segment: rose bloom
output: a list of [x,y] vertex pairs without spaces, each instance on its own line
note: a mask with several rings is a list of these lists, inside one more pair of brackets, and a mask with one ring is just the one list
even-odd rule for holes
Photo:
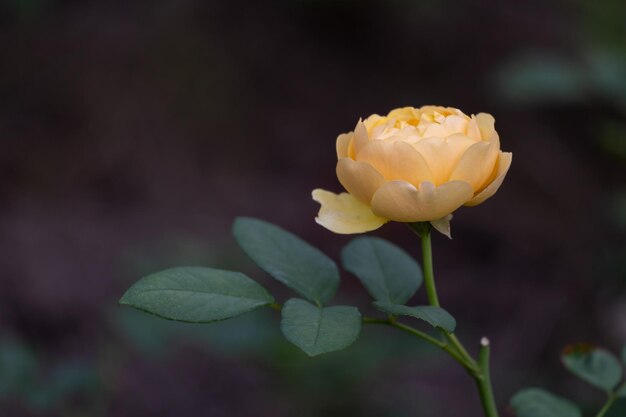
[[313,199],[322,204],[316,222],[336,233],[347,234],[360,233],[376,229],[388,221],[409,222],[431,222],[436,229],[448,235],[450,214],[462,206],[476,206],[495,194],[502,183],[512,161],[512,154],[500,151],[499,137],[494,127],[495,119],[487,113],[469,116],[454,107],[425,106],[420,108],[406,107],[393,110],[386,116],[373,115],[357,123],[354,131],[338,135],[336,146],[338,160],[336,171],[339,181],[348,193],[335,194],[321,189],[313,190]]

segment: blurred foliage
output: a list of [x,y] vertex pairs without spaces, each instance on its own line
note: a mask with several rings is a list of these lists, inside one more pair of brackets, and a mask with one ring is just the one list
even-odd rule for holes
[[626,15],[626,3],[621,0],[605,0],[597,2],[582,0],[577,0],[576,3],[578,7],[579,21],[581,26],[584,30],[584,38],[588,39],[592,43],[605,45],[617,51],[626,52],[626,45],[624,42],[624,38]]
[[17,395],[27,392],[36,376],[38,364],[34,352],[15,340],[3,339],[0,343],[0,398],[5,400]]
[[0,341],[0,405],[17,401],[23,403],[34,413],[48,413],[70,407],[70,400],[77,396],[88,396],[93,397],[99,387],[99,378],[94,364],[79,360],[72,359],[52,364],[45,363],[41,357],[29,347],[18,340],[5,338]]
[[626,115],[626,52],[607,48],[582,50],[576,60],[550,50],[524,51],[515,56],[502,66],[496,74],[495,82],[500,93],[505,99],[518,104],[557,103],[581,103],[588,100],[600,99],[613,104]]
[[550,52],[530,52],[514,57],[499,70],[496,82],[501,94],[507,99],[515,103],[530,104],[537,102],[566,102],[579,101],[585,98],[586,84],[586,75],[581,68],[561,57],[555,56]]
[[607,120],[600,130],[598,139],[601,146],[607,153],[622,161],[626,161],[626,122],[615,120]]
[[176,265],[198,266],[203,265],[213,265],[217,268],[230,270],[241,268],[240,265],[252,262],[237,247],[232,239],[226,239],[222,242],[208,242],[193,236],[180,234],[172,235],[167,234],[154,237],[149,243],[127,249],[120,261],[123,269],[128,271],[133,276],[142,275]]
[[199,343],[207,349],[219,352],[223,355],[239,356],[244,355],[262,355],[275,349],[281,332],[275,328],[271,311],[264,310],[253,314],[246,314],[228,321],[208,324],[189,324],[164,320],[145,313],[125,308],[118,308],[112,316],[114,324],[119,330],[121,335],[134,349],[138,349],[143,354],[154,356],[164,356],[176,340],[185,340]]

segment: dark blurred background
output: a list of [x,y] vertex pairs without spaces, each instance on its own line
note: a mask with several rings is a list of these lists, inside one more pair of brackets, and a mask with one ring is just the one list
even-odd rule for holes
[[[246,271],[284,301],[291,294],[254,267],[234,243],[229,230],[235,215],[252,215],[277,223],[314,243],[335,259],[350,238],[330,233],[313,222],[318,206],[309,198],[312,188],[341,189],[334,175],[336,135],[351,130],[358,118],[406,105],[441,104],[495,115],[503,149],[515,153],[512,169],[498,194],[479,208],[458,210],[453,223],[454,240],[435,237],[435,264],[441,299],[459,321],[458,335],[473,349],[483,334],[492,338],[495,393],[504,413],[510,396],[521,387],[540,386],[578,401],[592,411],[603,397],[569,375],[559,364],[559,352],[566,344],[585,340],[617,352],[626,342],[626,8],[624,0],[586,1],[545,0],[371,1],[292,0],[242,3],[193,0],[112,1],[0,0],[0,411],[3,416],[185,416],[274,417],[481,416],[473,381],[445,355],[388,328],[366,327],[360,340],[346,351],[309,359],[280,336],[277,313],[265,310],[213,325],[186,325],[162,321],[115,304],[128,286],[146,273],[176,265],[205,265]],[[345,273],[336,303],[355,303],[371,314],[368,297],[354,277]],[[400,224],[390,224],[375,233],[418,253],[417,240]],[[621,403],[611,415],[624,416],[626,409]]]

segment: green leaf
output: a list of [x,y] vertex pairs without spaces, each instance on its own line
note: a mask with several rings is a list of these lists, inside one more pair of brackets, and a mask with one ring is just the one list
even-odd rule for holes
[[282,308],[281,330],[287,339],[310,356],[314,356],[346,348],[358,338],[361,328],[361,315],[357,308],[348,306],[337,306],[321,308],[301,299],[294,298],[287,301]]
[[252,218],[237,218],[234,224],[233,231],[235,237],[240,246],[257,265],[273,277],[295,291],[302,296],[320,305],[329,301],[335,293],[339,283],[339,272],[335,263],[320,251],[293,234],[272,224]]
[[560,397],[538,388],[529,388],[519,392],[512,398],[511,405],[516,413],[517,417],[583,417],[580,409],[572,402],[564,398]]
[[624,383],[617,391],[616,393],[618,397],[622,397],[626,398],[626,383]]
[[394,304],[390,304],[378,302],[374,302],[373,305],[379,310],[389,314],[400,316],[410,316],[425,321],[434,327],[438,327],[450,333],[454,332],[456,325],[456,321],[452,315],[442,308],[431,306],[407,306]]
[[383,239],[370,237],[360,237],[351,241],[342,251],[342,262],[345,269],[357,276],[372,297],[378,301],[393,304],[404,304],[409,300],[419,287],[423,280],[421,268],[413,258],[400,248]]
[[622,367],[618,359],[613,355],[607,351],[584,344],[577,344],[566,347],[562,354],[562,359],[564,366],[574,374],[585,381],[599,388],[609,391],[613,390],[620,382],[622,375]]
[[263,306],[273,303],[274,299],[263,287],[248,277],[241,273],[201,267],[177,267],[148,275],[132,285],[120,300],[120,304],[131,306],[166,319],[196,323],[211,322],[230,318]]

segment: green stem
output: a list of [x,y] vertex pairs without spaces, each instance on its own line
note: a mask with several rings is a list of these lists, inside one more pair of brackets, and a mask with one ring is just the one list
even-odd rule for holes
[[478,370],[478,366],[475,361],[462,344],[458,339],[455,334],[442,331],[442,332],[451,345],[455,347],[459,352],[460,355],[467,361],[473,365],[473,370]]
[[481,398],[481,402],[487,416],[497,416],[498,414],[491,383],[489,364],[490,348],[490,341],[485,337],[481,339],[478,363],[480,373],[480,377],[475,378]]
[[618,397],[612,392],[610,393],[607,401],[601,409],[596,416],[597,417],[603,417],[607,413],[614,403]]
[[422,253],[423,271],[425,284],[427,292],[427,297],[430,305],[438,307],[440,306],[436,289],[434,278],[434,273],[432,257],[432,248],[430,236],[430,227],[428,226],[420,233]]
[[[465,364],[467,369],[476,382],[484,412],[486,417],[498,417],[498,413],[494,398],[489,369],[489,342],[485,337],[481,342],[481,346],[478,363],[472,358],[463,345],[453,333],[449,333],[442,330],[444,336],[448,342],[447,346],[451,349],[446,351],[454,357],[451,352],[453,352],[461,359],[460,363]],[[431,231],[431,225],[427,222],[409,223],[409,225],[414,232],[420,236],[422,249],[422,259],[424,279],[429,305],[439,307],[440,305],[435,284],[433,262],[432,258]]]

